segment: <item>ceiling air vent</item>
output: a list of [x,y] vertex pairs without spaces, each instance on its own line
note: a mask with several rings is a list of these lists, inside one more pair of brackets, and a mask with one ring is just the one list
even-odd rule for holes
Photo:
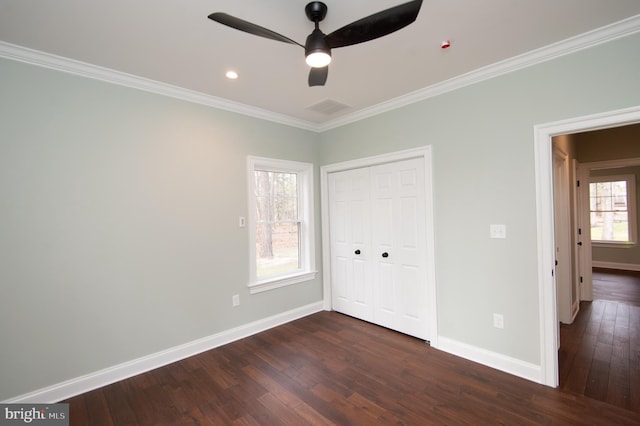
[[310,106],[306,109],[313,111],[318,112],[325,115],[332,115],[343,110],[351,108],[351,106],[329,99],[327,99],[320,102]]

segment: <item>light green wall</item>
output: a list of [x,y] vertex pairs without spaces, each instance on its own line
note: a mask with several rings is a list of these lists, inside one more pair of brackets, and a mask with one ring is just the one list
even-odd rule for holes
[[[322,296],[321,280],[249,296],[247,292],[247,230],[237,228],[238,215],[247,215],[245,158],[248,154],[314,162],[317,166],[425,145],[433,146],[436,235],[436,271],[440,335],[532,363],[539,363],[538,305],[533,125],[640,104],[640,55],[630,55],[640,47],[640,35],[634,35],[319,134],[313,133],[181,101],[0,59],[0,290],[0,339],[1,343],[0,401],[320,300]],[[507,240],[492,240],[487,237],[490,223],[507,224]],[[505,314],[505,330],[492,328],[492,312]],[[231,294],[240,293],[241,307],[231,309]],[[317,267],[321,269],[318,230]],[[319,224],[319,199],[316,193],[316,211]]]
[[[439,335],[535,364],[539,363],[539,324],[534,153],[533,128],[537,124],[640,105],[640,55],[631,55],[640,48],[640,35],[634,35],[502,76],[323,133],[321,137],[321,165],[425,145],[433,146],[436,276]],[[507,240],[489,240],[489,225],[493,223],[504,223],[507,227]],[[492,313],[503,313],[505,325],[503,331],[492,327]]]
[[[321,280],[253,295],[248,295],[248,229],[238,228],[238,216],[247,216],[246,155],[256,155],[317,163],[318,134],[211,108],[7,60],[0,61],[0,401],[321,300]],[[241,306],[232,309],[231,295],[240,294]],[[319,229],[317,235],[317,266],[321,270]],[[316,167],[316,194],[320,194]],[[319,196],[315,203],[319,218]]]

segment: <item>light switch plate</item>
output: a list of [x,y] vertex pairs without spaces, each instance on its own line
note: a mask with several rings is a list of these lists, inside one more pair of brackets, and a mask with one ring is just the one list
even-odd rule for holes
[[506,239],[506,225],[502,224],[491,224],[490,227],[490,238],[497,239]]

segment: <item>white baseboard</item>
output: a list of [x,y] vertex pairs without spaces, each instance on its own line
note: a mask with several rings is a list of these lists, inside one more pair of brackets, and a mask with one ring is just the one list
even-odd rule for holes
[[636,271],[640,271],[640,264],[635,264],[619,263],[613,262],[597,261],[593,261],[592,264],[593,267],[618,270]]
[[438,349],[452,354],[493,368],[540,384],[543,384],[541,366],[533,364],[484,349],[473,346],[451,339],[440,336],[438,336]]
[[323,302],[321,301],[228,330],[159,352],[98,371],[22,395],[2,402],[7,403],[54,403],[134,376],[198,354],[269,329],[323,310]]

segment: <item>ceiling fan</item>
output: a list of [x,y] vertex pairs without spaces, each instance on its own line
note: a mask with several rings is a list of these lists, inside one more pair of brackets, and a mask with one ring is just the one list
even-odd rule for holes
[[315,28],[303,45],[287,37],[265,28],[225,13],[218,12],[210,14],[208,18],[235,29],[266,38],[300,46],[305,49],[306,63],[312,67],[309,74],[308,82],[309,86],[323,86],[327,80],[328,72],[328,66],[331,60],[331,49],[348,46],[372,40],[389,34],[401,29],[415,21],[423,0],[414,0],[376,13],[351,23],[327,35],[319,29],[319,22],[325,18],[328,8],[323,2],[315,1],[308,3],[305,8],[306,16],[315,24]]

